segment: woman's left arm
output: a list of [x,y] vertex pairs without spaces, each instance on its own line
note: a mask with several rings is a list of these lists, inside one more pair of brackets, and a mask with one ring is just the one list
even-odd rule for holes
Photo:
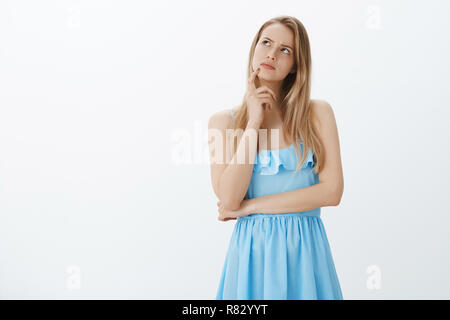
[[339,205],[343,193],[344,185],[343,173],[340,152],[340,147],[337,127],[334,113],[331,106],[325,100],[315,100],[312,104],[313,123],[316,126],[319,137],[323,143],[324,149],[324,163],[323,168],[319,175],[319,182],[311,186],[290,191],[243,200],[238,211],[225,212],[227,220],[253,213],[271,214],[308,211],[319,207]]

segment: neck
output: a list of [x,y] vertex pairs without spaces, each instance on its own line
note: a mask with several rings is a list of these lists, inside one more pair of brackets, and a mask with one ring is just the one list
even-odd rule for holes
[[278,98],[280,96],[282,81],[269,81],[264,79],[258,78],[258,83],[257,87],[265,86],[272,90]]

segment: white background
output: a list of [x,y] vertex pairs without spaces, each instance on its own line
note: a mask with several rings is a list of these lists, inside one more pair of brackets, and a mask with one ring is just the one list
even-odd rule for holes
[[344,173],[345,189],[340,206],[321,209],[344,299],[450,299],[449,224],[450,156],[448,138],[450,62],[448,1],[161,1],[29,1],[1,1],[0,6],[0,299],[215,299],[224,259],[235,221],[218,222],[217,200],[211,187],[207,140],[207,122],[212,113],[238,105],[245,91],[248,56],[251,42],[262,22],[283,14],[295,16],[306,26],[312,47],[313,70],[312,98],[324,99],[332,105],[338,125]]

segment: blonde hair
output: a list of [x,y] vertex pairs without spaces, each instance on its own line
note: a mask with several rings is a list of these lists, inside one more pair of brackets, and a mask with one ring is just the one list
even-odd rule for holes
[[[300,145],[297,143],[300,138],[303,144],[303,153],[296,169],[295,173],[302,167],[308,153],[310,147],[314,157],[314,172],[318,174],[323,166],[323,146],[312,123],[312,112],[310,103],[311,73],[311,56],[309,39],[305,28],[301,22],[294,17],[288,16],[279,16],[265,22],[260,28],[253,40],[249,54],[249,61],[247,71],[247,80],[252,72],[252,61],[255,49],[263,30],[268,26],[275,23],[280,23],[289,28],[294,34],[295,43],[294,54],[296,72],[288,74],[283,81],[280,92],[282,100],[280,105],[282,116],[284,136],[288,138],[288,141],[295,141],[294,145],[298,160],[301,152]],[[235,114],[234,121],[234,129],[239,128],[244,130],[248,121],[247,116],[247,104],[244,96],[242,104]],[[234,136],[232,144],[234,148],[232,153],[236,153],[237,145],[236,136]]]

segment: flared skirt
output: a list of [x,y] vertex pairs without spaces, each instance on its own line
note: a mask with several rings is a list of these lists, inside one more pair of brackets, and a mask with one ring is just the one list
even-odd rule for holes
[[325,229],[321,218],[317,215],[309,215],[301,213],[289,213],[285,214],[254,214],[238,218],[232,234],[222,271],[217,292],[216,299],[221,300],[235,299],[250,300],[339,300],[343,299],[342,293]]

